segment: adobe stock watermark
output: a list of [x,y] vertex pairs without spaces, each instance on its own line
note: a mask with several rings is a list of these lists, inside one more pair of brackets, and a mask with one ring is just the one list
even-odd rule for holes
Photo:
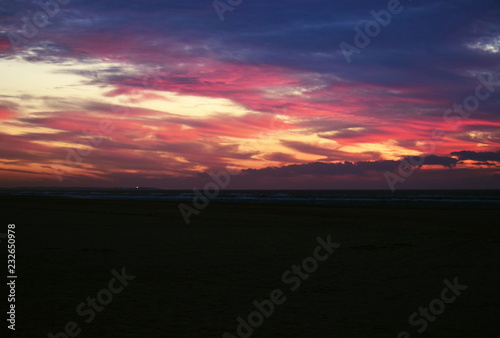
[[386,27],[391,23],[393,15],[400,14],[404,9],[399,0],[389,0],[387,4],[387,9],[376,12],[375,10],[370,11],[370,15],[372,16],[373,20],[367,22],[362,30],[359,26],[354,27],[355,34],[353,41],[354,46],[345,42],[341,42],[339,45],[340,50],[348,63],[352,63],[352,56],[354,53],[358,54],[371,43],[372,39],[378,36],[382,32],[382,27]]
[[[340,244],[331,242],[331,235],[328,235],[325,242],[320,236],[316,240],[319,244],[314,250],[313,255],[303,259],[300,265],[294,265],[282,274],[282,283],[289,285],[289,290],[293,292],[300,288],[302,281],[309,279],[310,275],[317,270],[320,262],[324,262],[333,254],[334,250],[340,247]],[[245,321],[240,315],[237,319],[236,336],[228,332],[223,333],[223,338],[248,338],[254,333],[254,329],[258,328],[263,325],[265,319],[269,319],[274,312],[276,306],[284,303],[287,299],[283,290],[278,288],[270,292],[269,298],[261,301],[256,300],[252,301],[255,308],[247,317]]]
[[231,12],[244,1],[242,0],[228,0],[224,1],[220,0],[214,0],[212,4],[221,22],[225,21],[224,14],[226,12]]
[[30,16],[24,16],[20,19],[23,23],[16,33],[8,32],[7,36],[14,50],[18,50],[22,45],[28,43],[28,40],[36,37],[41,29],[50,24],[51,24],[50,19],[55,17],[60,11],[60,5],[66,5],[72,0],[41,0],[36,3],[40,9],[32,14],[30,10]]
[[[123,267],[120,274],[115,270],[110,271],[114,277],[110,279],[106,288],[101,289],[97,294],[95,298],[87,297],[86,301],[79,304],[76,308],[76,313],[82,317],[86,317],[83,322],[89,324],[96,318],[96,312],[99,313],[103,311],[113,300],[113,295],[117,295],[123,291],[125,287],[129,285],[129,281],[134,280],[137,276],[127,275]],[[82,331],[82,329],[76,321],[68,321],[65,326],[64,330],[55,334],[51,333],[47,333],[49,338],[66,338],[78,336]]]
[[[443,120],[451,124],[449,129],[456,130],[461,125],[463,120],[469,118],[471,114],[479,109],[481,102],[490,98],[495,91],[495,87],[500,87],[500,81],[494,81],[494,77],[499,75],[490,73],[485,76],[481,75],[478,76],[479,83],[476,87],[473,95],[470,95],[464,98],[461,104],[457,103],[453,104],[452,108],[446,110],[443,114]],[[444,130],[434,129],[431,133],[430,139],[425,141],[417,141],[417,146],[422,149],[423,155],[417,156],[411,156],[400,161],[398,166],[396,172],[386,171],[384,177],[389,188],[393,193],[396,189],[396,184],[405,182],[415,171],[415,167],[420,167],[424,164],[426,157],[434,154],[436,147],[436,141],[443,137],[446,133]],[[423,149],[422,143],[431,149]]]
[[203,192],[196,188],[193,188],[194,196],[192,200],[192,205],[188,205],[184,203],[180,203],[178,206],[180,213],[181,213],[186,224],[189,225],[191,221],[190,218],[200,214],[201,210],[205,209],[209,204],[211,199],[216,198],[219,194],[221,190],[227,188],[231,181],[231,177],[241,174],[241,170],[236,170],[228,168],[218,173],[210,172],[207,174],[212,178],[212,182],[206,183],[203,189]]
[[[437,317],[443,313],[446,307],[446,304],[450,304],[454,302],[458,296],[460,296],[462,291],[466,290],[468,286],[458,284],[458,277],[455,277],[452,284],[447,278],[442,282],[447,286],[442,289],[439,297],[430,301],[428,307],[419,307],[418,312],[413,312],[408,319],[410,325],[415,327],[420,326],[417,330],[418,333],[423,333],[427,328],[429,324],[435,321]],[[406,338],[410,337],[410,333],[406,331],[403,331],[398,334],[397,338]]]

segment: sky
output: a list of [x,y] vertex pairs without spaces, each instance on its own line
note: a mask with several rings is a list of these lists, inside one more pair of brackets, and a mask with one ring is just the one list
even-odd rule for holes
[[152,187],[170,189],[202,188],[216,174],[231,171],[230,189],[500,189],[500,3],[496,0],[405,1],[247,0],[160,0],[84,0],[0,0],[0,187]]

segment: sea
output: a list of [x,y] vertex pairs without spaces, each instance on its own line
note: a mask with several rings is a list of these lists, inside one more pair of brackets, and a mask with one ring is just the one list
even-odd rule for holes
[[296,204],[354,206],[411,206],[446,207],[461,208],[465,207],[478,208],[496,208],[500,210],[500,190],[399,190],[392,192],[388,190],[221,190],[216,194],[212,191],[206,195],[203,191],[199,192],[184,190],[165,190],[149,188],[121,189],[76,188],[72,189],[10,189],[0,190],[0,196],[20,196],[57,197],[83,199],[143,200],[178,202],[191,202],[197,198],[207,198],[212,202],[235,203],[263,203]]

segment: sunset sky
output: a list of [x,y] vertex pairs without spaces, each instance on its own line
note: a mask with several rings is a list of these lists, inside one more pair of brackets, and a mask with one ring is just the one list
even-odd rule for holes
[[[61,187],[129,187],[142,186],[188,190],[211,180],[206,172],[239,169],[228,189],[388,189],[387,172],[402,176],[397,167],[409,156],[426,155],[422,165],[396,185],[398,189],[429,188],[500,188],[500,4],[499,0],[443,1],[405,0],[390,14],[388,1],[264,0],[227,1],[197,0],[173,1],[81,0],[42,0],[45,10],[36,1],[14,0],[0,3],[0,187],[36,186]],[[365,26],[381,11],[391,15],[388,23]],[[354,38],[360,32],[370,41],[360,49]],[[351,54],[342,51],[342,43],[352,46]]]

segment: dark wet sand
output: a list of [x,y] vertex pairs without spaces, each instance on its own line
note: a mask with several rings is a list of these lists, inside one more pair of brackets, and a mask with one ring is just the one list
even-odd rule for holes
[[[251,302],[268,298],[273,289],[282,289],[287,299],[250,337],[397,337],[400,331],[407,330],[410,337],[498,337],[497,321],[500,313],[499,270],[500,245],[499,210],[462,210],[261,205],[211,204],[188,226],[184,224],[176,203],[38,198],[1,198],[3,224],[0,232],[5,232],[8,222],[17,225],[17,329],[14,337],[47,337],[47,332],[61,332],[68,321],[76,321],[82,330],[78,337],[222,337],[226,331],[236,336],[237,316],[247,317],[255,308]],[[75,312],[78,305],[108,285],[112,269],[122,270],[137,277],[88,324]],[[313,254],[317,237],[328,237],[342,245],[293,292],[281,279],[284,272]],[[411,314],[440,296],[444,279],[454,279],[468,286],[420,335],[407,321]]]

